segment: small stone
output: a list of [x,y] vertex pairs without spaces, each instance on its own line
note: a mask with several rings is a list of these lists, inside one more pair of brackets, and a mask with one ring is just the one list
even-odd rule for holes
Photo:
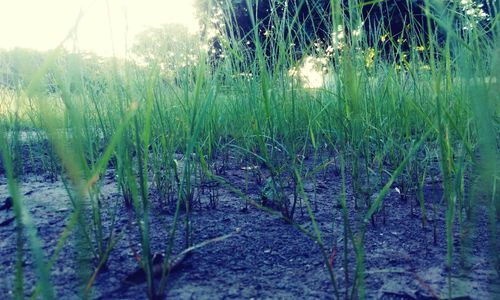
[[5,220],[0,222],[0,227],[2,227],[10,225],[15,219],[15,217],[10,217],[12,218],[8,218]]
[[60,222],[60,220],[54,219],[50,219],[48,222],[49,225],[54,225]]
[[313,184],[311,183],[306,183],[306,185],[305,183],[303,187],[304,191],[305,192],[310,193],[314,191],[314,189],[315,189]]
[[10,197],[7,197],[4,201],[4,203],[0,206],[0,210],[6,210],[10,209],[13,205],[13,198],[9,196]]

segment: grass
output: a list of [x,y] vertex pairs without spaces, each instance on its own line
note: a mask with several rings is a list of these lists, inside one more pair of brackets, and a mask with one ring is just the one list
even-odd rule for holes
[[[408,29],[409,50],[405,51],[396,41],[389,41],[396,51],[387,57],[375,46],[368,44],[368,32],[344,41],[344,46],[328,57],[328,84],[318,89],[306,89],[296,77],[290,75],[287,70],[302,63],[294,59],[290,46],[292,40],[306,40],[306,31],[294,18],[272,14],[269,20],[252,20],[255,29],[250,36],[239,37],[235,25],[227,20],[229,28],[221,43],[226,57],[216,63],[200,51],[197,65],[180,69],[177,78],[165,77],[160,69],[116,61],[102,67],[106,74],[100,77],[85,67],[87,62],[77,56],[69,56],[56,49],[32,77],[29,86],[16,91],[3,90],[0,122],[2,165],[14,203],[18,245],[14,296],[19,300],[29,293],[24,284],[22,239],[26,236],[35,259],[38,281],[36,292],[44,299],[56,299],[49,274],[55,258],[48,260],[17,186],[23,175],[23,161],[29,156],[42,161],[42,171],[64,181],[74,209],[58,244],[63,244],[74,229],[72,236],[81,250],[81,296],[89,299],[96,274],[104,267],[114,246],[125,234],[113,232],[116,210],[102,206],[100,188],[106,169],[113,167],[123,200],[136,218],[141,247],[138,262],[146,274],[148,298],[155,299],[165,294],[168,270],[163,270],[160,284],[155,283],[150,240],[151,190],[157,191],[162,201],[175,205],[174,220],[165,229],[170,241],[164,246],[165,266],[172,253],[175,233],[182,226],[185,249],[192,247],[191,212],[198,180],[212,180],[236,192],[242,200],[272,214],[277,214],[316,242],[322,252],[336,298],[365,298],[365,268],[364,235],[373,226],[383,226],[380,221],[385,219],[384,196],[397,183],[402,198],[417,198],[423,227],[428,226],[428,211],[423,191],[426,179],[438,162],[440,173],[431,175],[440,177],[444,200],[436,205],[446,206],[448,297],[452,296],[452,266],[457,257],[453,244],[453,232],[458,228],[466,233],[473,225],[478,207],[484,205],[489,210],[492,260],[500,272],[498,221],[500,217],[498,137],[500,114],[499,84],[500,70],[498,29],[496,18],[489,37],[479,28],[461,33],[453,29],[454,21],[466,22],[453,12],[438,21],[447,34],[444,42],[433,34],[431,22],[437,19],[429,1],[425,1],[429,35],[423,51],[417,27]],[[326,152],[340,162],[343,189],[339,199],[343,219],[345,287],[340,287],[319,227],[316,223],[314,203],[304,191],[304,181],[313,179],[332,164],[331,159],[321,160]],[[266,195],[273,204],[270,209],[247,197],[245,187],[233,186],[223,176],[224,159],[237,152],[248,165],[259,164],[267,170]],[[312,225],[312,231],[293,223],[299,201],[303,201]],[[347,201],[354,201],[355,209],[364,213],[361,229],[349,216]],[[273,39],[263,37],[256,26],[265,21],[274,24]],[[51,147],[47,156],[37,157],[36,144],[47,140]],[[349,277],[349,243],[355,251],[355,278]],[[20,137],[26,131],[34,131],[36,138],[30,145]],[[52,76],[56,92],[46,92],[46,73]],[[105,210],[112,214],[111,229],[102,223]],[[301,158],[314,156],[314,166],[309,171]],[[322,55],[312,47],[301,45],[308,56]],[[293,182],[294,198],[290,201],[284,185]],[[255,54],[242,47],[247,39],[254,41]],[[341,23],[342,17],[336,11],[331,20],[332,28]],[[348,31],[358,27],[361,20],[351,17]],[[371,34],[383,36],[387,28],[378,28]],[[352,184],[353,197],[346,195],[347,184]],[[223,8],[229,15],[235,11],[229,6]],[[352,16],[358,6],[352,5]],[[249,12],[255,8],[248,2]],[[292,36],[284,36],[285,28]]]

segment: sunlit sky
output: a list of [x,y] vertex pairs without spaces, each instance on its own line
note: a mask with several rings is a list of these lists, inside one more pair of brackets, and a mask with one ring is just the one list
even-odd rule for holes
[[123,57],[126,53],[126,46],[131,47],[134,36],[149,27],[155,27],[169,23],[178,23],[186,25],[192,32],[196,32],[198,25],[195,16],[194,0],[0,0],[0,48],[11,49],[15,47],[30,48],[40,50],[46,50],[55,48],[63,41],[75,24],[80,13],[84,13],[79,23],[76,38],[69,39],[64,45],[68,50],[91,51],[103,56],[115,56]]

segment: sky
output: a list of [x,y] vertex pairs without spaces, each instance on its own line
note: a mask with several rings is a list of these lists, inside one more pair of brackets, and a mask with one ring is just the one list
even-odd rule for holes
[[76,36],[65,41],[64,45],[68,50],[91,51],[103,56],[112,56],[125,57],[127,47],[131,47],[135,35],[150,27],[157,27],[163,24],[172,23],[184,24],[194,33],[199,26],[195,17],[194,0],[0,0],[0,48],[7,49],[18,47],[40,50],[50,50],[61,44],[75,25],[82,11],[83,15],[78,24]]

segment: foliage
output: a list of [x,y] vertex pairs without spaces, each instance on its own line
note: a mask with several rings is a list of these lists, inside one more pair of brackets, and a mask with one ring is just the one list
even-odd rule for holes
[[[464,31],[479,27],[486,29],[491,39],[491,27],[496,14],[495,1],[482,0],[478,2],[470,0],[441,2],[437,1],[413,0],[364,1],[346,0],[335,1],[327,0],[312,1],[308,0],[266,0],[248,1],[244,0],[222,1],[198,0],[198,9],[205,33],[212,39],[214,48],[218,51],[224,51],[220,41],[229,33],[235,36],[240,42],[254,49],[253,38],[254,21],[257,26],[259,39],[264,42],[266,54],[271,56],[274,41],[281,40],[277,35],[282,35],[287,42],[287,46],[295,48],[296,60],[309,51],[313,44],[320,43],[326,48],[338,46],[339,41],[337,35],[341,32],[347,43],[355,48],[360,31],[366,32],[362,34],[368,45],[384,52],[386,56],[394,56],[415,46],[424,47],[429,44],[428,38],[431,31],[442,42],[445,38],[446,30],[436,20],[444,19],[444,12],[449,11],[462,17],[456,19],[453,27]],[[436,18],[431,19],[429,28],[424,10],[428,4]],[[280,26],[280,22],[287,22],[286,26]],[[332,28],[338,28],[337,33]]]
[[158,28],[150,28],[137,35],[132,50],[133,53],[140,62],[151,67],[158,67],[164,75],[171,78],[181,69],[195,65],[198,61],[198,55],[202,46],[197,36],[189,32],[187,27],[179,24],[169,24]]

